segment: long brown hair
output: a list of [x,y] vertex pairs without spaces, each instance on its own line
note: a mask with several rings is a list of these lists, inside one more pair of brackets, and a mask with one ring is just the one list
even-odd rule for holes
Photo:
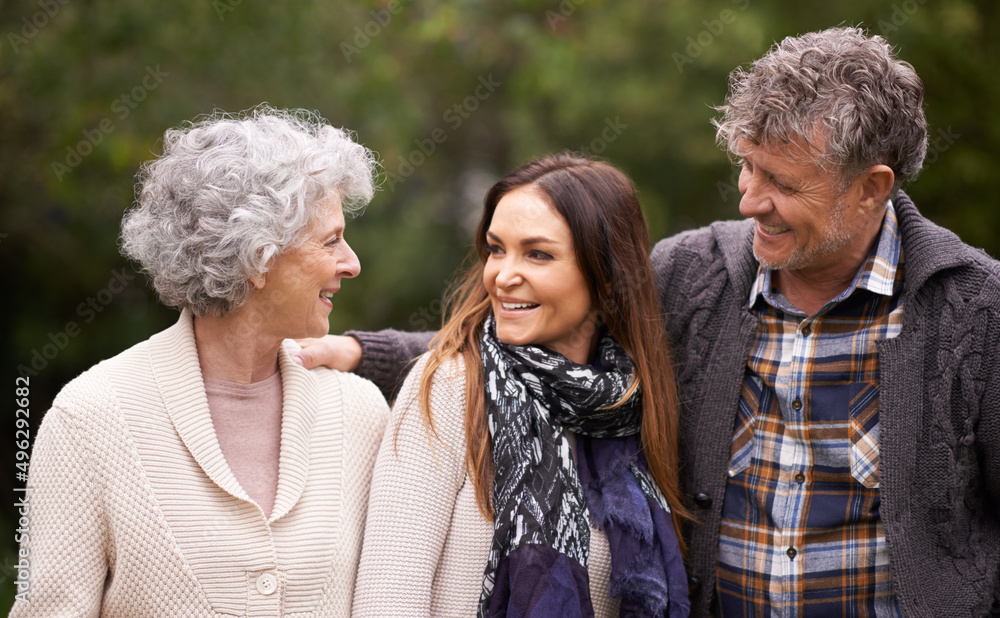
[[[501,197],[518,188],[532,186],[568,222],[578,264],[589,284],[596,309],[613,336],[633,360],[636,372],[634,385],[643,389],[642,445],[651,474],[671,505],[679,539],[680,520],[688,518],[679,487],[677,397],[675,378],[654,287],[647,229],[634,184],[622,172],[603,162],[563,153],[537,159],[508,174],[488,191],[475,239],[475,249],[445,298],[445,323],[433,341],[418,393],[421,414],[430,439],[435,432],[430,406],[431,385],[436,371],[445,361],[460,356],[464,361],[466,380],[466,465],[480,511],[486,519],[492,520],[493,461],[487,424],[480,342],[483,323],[492,308],[482,277],[487,258],[486,235]],[[593,331],[579,334],[590,337]]]

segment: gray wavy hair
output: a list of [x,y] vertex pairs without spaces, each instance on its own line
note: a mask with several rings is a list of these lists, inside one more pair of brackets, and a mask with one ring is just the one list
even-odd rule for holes
[[868,36],[861,28],[835,28],[784,39],[748,69],[738,68],[730,74],[730,91],[724,105],[716,108],[723,116],[712,121],[717,129],[717,142],[737,160],[747,155],[741,141],[757,146],[763,144],[788,144],[798,137],[815,147],[813,133],[820,126],[825,147],[821,149],[820,165],[837,175],[845,187],[859,174],[872,165],[884,164],[893,169],[896,179],[891,195],[903,184],[915,178],[921,169],[927,148],[927,125],[922,106],[924,85],[911,65],[897,59],[891,46],[880,36]]
[[331,126],[316,113],[303,110],[277,110],[265,104],[236,115],[218,112],[165,132],[162,156],[141,166],[136,204],[124,215],[122,226],[122,253],[141,264],[164,305],[190,309],[197,316],[222,315],[246,304],[254,279],[267,271],[276,255],[301,243],[310,224],[326,210],[321,205],[334,191],[340,196],[345,213],[358,212],[372,199],[378,165],[374,153],[353,140],[353,133]]

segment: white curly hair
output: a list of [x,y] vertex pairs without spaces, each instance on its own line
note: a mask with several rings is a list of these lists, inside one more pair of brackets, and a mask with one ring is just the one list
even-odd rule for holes
[[123,254],[140,263],[164,305],[192,310],[195,316],[222,315],[246,304],[254,279],[267,271],[276,255],[299,244],[333,192],[340,197],[345,213],[358,213],[373,197],[379,164],[373,152],[353,140],[353,133],[334,127],[316,113],[304,110],[278,110],[264,104],[236,115],[217,112],[165,132],[163,155],[141,166],[136,203],[123,216],[121,240]]

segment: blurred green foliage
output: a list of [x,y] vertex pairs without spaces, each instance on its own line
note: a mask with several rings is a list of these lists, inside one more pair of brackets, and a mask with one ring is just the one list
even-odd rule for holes
[[[422,0],[262,3],[233,0],[182,0],[160,3],[96,0],[0,1],[0,281],[9,301],[3,304],[3,366],[12,400],[17,367],[30,368],[33,430],[61,386],[80,372],[172,323],[176,313],[163,308],[116,249],[120,218],[134,197],[133,177],[140,163],[158,154],[164,129],[213,110],[239,111],[260,103],[317,110],[334,124],[355,130],[360,141],[380,153],[385,171],[383,186],[363,217],[349,221],[347,236],[361,258],[364,272],[336,297],[331,329],[423,326],[440,321],[439,293],[469,248],[484,191],[502,174],[534,156],[569,147],[603,157],[630,173],[640,188],[653,239],[717,219],[738,217],[734,169],[716,146],[709,120],[725,95],[729,70],[752,61],[785,36],[838,25],[863,25],[887,37],[924,79],[933,146],[924,174],[908,189],[925,214],[996,257],[1000,252],[1000,211],[990,197],[1000,160],[1000,82],[993,74],[1000,55],[998,6],[993,0],[790,2],[767,0]],[[0,479],[0,612],[13,598],[16,557],[14,510],[14,406],[10,406]]]

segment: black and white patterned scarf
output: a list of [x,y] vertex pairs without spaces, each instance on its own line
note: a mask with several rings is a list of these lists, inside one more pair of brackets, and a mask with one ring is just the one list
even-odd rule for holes
[[[479,615],[488,616],[501,561],[515,550],[530,544],[549,548],[577,562],[585,571],[589,558],[590,530],[587,504],[565,431],[597,438],[627,436],[639,433],[642,411],[641,393],[637,390],[624,404],[614,407],[624,396],[633,378],[634,365],[626,353],[603,326],[597,348],[598,368],[577,364],[558,354],[537,346],[518,346],[503,344],[497,339],[494,318],[490,315],[483,325],[482,352],[488,422],[495,470],[494,487],[494,535],[484,576]],[[640,471],[644,487],[656,487],[646,471]]]

